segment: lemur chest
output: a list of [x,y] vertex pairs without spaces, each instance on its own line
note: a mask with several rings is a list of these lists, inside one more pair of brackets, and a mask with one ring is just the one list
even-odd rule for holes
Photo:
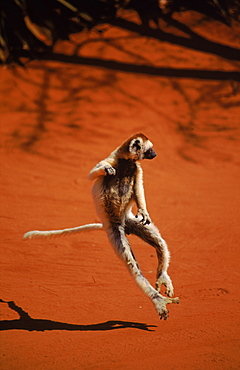
[[111,200],[119,204],[125,204],[129,202],[132,198],[134,193],[136,170],[137,169],[136,164],[132,161],[123,159],[119,159],[115,167],[116,171],[116,175],[112,176],[113,175],[108,175],[104,177],[103,184],[104,194]]

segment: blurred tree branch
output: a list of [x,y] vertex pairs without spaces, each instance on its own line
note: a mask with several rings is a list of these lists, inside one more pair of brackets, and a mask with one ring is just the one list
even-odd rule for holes
[[112,24],[117,17],[118,12],[131,9],[137,13],[141,21],[141,26],[144,30],[149,27],[149,22],[152,21],[158,26],[158,22],[161,17],[170,17],[174,12],[178,12],[186,10],[194,10],[206,15],[210,18],[219,20],[230,26],[233,19],[239,21],[240,13],[240,0],[132,0],[20,0],[0,0],[0,63],[5,64],[22,64],[21,59],[21,55],[28,53],[29,58],[33,59],[38,55],[46,51],[51,52],[55,43],[59,40],[68,40],[71,34],[89,30],[102,23]]

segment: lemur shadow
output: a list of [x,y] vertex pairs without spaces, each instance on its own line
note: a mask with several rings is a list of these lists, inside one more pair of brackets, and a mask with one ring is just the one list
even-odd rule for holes
[[19,319],[9,320],[4,320],[0,321],[0,331],[7,330],[16,330],[39,331],[64,330],[69,331],[106,331],[110,330],[131,328],[148,331],[155,331],[152,328],[156,327],[156,325],[148,325],[144,323],[133,322],[123,321],[114,320],[96,324],[84,325],[80,325],[64,323],[45,319],[37,319],[31,318],[29,314],[20,307],[15,304],[14,301],[5,301],[0,298],[0,302],[5,303],[9,306],[8,307],[19,314]]

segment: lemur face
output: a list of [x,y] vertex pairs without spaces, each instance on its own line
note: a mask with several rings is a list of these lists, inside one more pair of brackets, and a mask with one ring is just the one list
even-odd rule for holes
[[129,148],[130,157],[134,160],[152,159],[157,155],[153,149],[152,147],[153,145],[142,133],[140,137],[136,136],[130,143]]
[[152,148],[149,148],[144,154],[144,159],[151,159],[155,158],[157,154],[156,153]]

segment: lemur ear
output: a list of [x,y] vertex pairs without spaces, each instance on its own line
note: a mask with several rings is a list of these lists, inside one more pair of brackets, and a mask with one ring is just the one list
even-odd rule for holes
[[129,152],[132,153],[137,153],[141,148],[141,138],[137,138],[133,139],[130,143],[129,148]]

